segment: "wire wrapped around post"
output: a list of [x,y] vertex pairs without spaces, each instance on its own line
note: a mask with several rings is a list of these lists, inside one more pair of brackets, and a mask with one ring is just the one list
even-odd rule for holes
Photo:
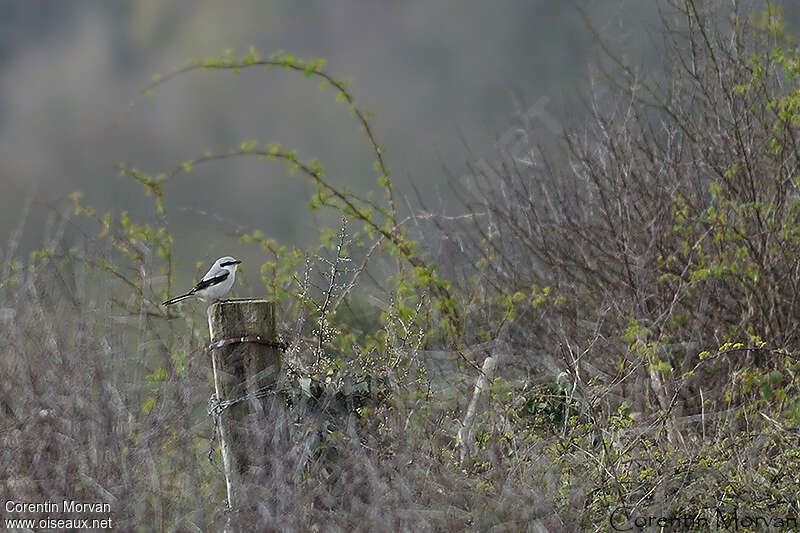
[[[228,510],[236,511],[246,500],[240,496],[248,469],[259,461],[263,454],[263,437],[267,427],[267,395],[262,393],[275,385],[281,368],[281,352],[286,350],[286,344],[277,339],[276,305],[268,300],[236,299],[213,303],[207,311],[211,342],[209,346],[212,361],[215,393],[214,410],[210,414],[214,417],[219,439],[226,482]],[[226,531],[240,530],[229,519]]]

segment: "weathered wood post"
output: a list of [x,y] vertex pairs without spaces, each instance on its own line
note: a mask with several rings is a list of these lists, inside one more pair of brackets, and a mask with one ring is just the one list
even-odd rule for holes
[[275,303],[260,299],[234,299],[215,303],[208,308],[207,313],[210,333],[214,383],[216,394],[219,437],[226,481],[228,508],[235,509],[244,504],[238,497],[242,484],[242,477],[247,471],[253,454],[258,453],[259,443],[248,442],[248,425],[253,419],[264,421],[263,393],[275,384],[280,368],[280,345],[277,340]]

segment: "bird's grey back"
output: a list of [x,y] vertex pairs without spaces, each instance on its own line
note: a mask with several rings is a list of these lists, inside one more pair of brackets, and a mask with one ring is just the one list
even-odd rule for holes
[[236,260],[230,256],[225,256],[216,260],[210,269],[202,279],[206,279],[218,276],[224,273],[228,272],[228,270],[220,266],[222,263],[234,261]]

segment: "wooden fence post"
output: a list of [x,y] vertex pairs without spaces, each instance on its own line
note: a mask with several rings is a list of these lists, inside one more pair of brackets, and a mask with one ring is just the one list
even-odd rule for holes
[[[264,407],[257,393],[269,389],[276,381],[280,368],[280,353],[277,335],[275,303],[260,299],[235,299],[213,303],[207,311],[212,351],[212,360],[216,398],[222,408],[218,413],[218,429],[226,482],[228,509],[235,509],[245,504],[238,498],[242,485],[242,477],[247,471],[253,455],[258,453],[260,443],[248,441],[248,425],[251,419],[264,421]],[[238,401],[247,395],[250,399]]]

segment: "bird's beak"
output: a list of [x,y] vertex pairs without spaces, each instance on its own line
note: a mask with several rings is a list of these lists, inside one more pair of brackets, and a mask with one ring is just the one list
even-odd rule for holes
[[241,261],[240,260],[236,260],[234,264],[236,264],[237,265],[236,270],[238,272],[242,272],[242,269],[240,265],[241,265]]

